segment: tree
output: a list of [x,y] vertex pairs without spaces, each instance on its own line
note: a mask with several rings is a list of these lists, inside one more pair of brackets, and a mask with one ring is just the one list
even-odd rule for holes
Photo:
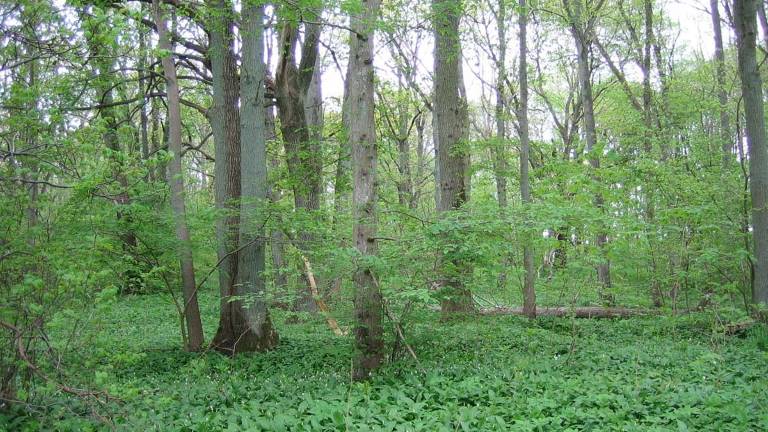
[[[572,35],[574,39],[577,51],[578,67],[578,78],[581,95],[581,102],[583,113],[583,126],[586,145],[586,151],[589,155],[589,162],[594,170],[598,170],[600,166],[600,158],[597,153],[597,139],[594,109],[594,100],[592,88],[590,56],[595,20],[596,16],[588,13],[585,15],[584,7],[580,0],[563,0],[563,4],[568,15]],[[610,264],[605,255],[605,246],[607,242],[607,235],[602,229],[597,234],[596,243],[601,255],[601,262],[597,269],[599,283],[602,291],[611,288],[610,269]],[[595,206],[602,210],[604,206],[604,197],[598,192],[594,197]],[[599,11],[605,1],[601,0],[592,6],[591,12]]]
[[123,291],[129,293],[137,292],[141,285],[141,276],[137,270],[136,256],[138,252],[138,242],[132,225],[131,210],[132,200],[129,194],[129,181],[126,174],[127,166],[118,134],[119,120],[113,94],[118,84],[115,79],[115,75],[112,70],[114,66],[114,55],[111,50],[109,34],[105,29],[109,22],[109,17],[107,13],[99,9],[94,9],[95,16],[85,17],[86,28],[90,35],[89,46],[91,56],[94,60],[94,67],[97,74],[94,81],[101,107],[99,116],[103,122],[103,141],[109,152],[109,162],[114,179],[117,184],[117,191],[113,193],[113,201],[117,209],[116,213],[119,229],[119,236],[124,252],[128,258],[127,269],[124,273]]
[[746,123],[747,143],[749,149],[750,191],[752,202],[752,221],[754,252],[754,274],[752,284],[752,302],[768,306],[768,146],[766,139],[762,83],[757,64],[756,47],[756,38],[757,34],[756,15],[758,4],[757,0],[734,0],[734,20],[737,38],[738,62]]
[[[461,48],[459,36],[459,25],[462,12],[461,2],[457,0],[433,0],[432,7],[435,39],[434,60],[434,77],[433,128],[436,157],[436,166],[437,210],[442,213],[460,209],[467,200],[467,187],[465,180],[467,165],[465,131],[468,121],[467,104],[460,92],[462,75],[461,68]],[[443,282],[441,308],[444,313],[463,312],[470,312],[474,310],[474,304],[470,290],[465,287],[462,277],[467,271],[467,264],[457,257],[444,256],[443,260],[450,260],[450,270],[443,264]]]
[[730,163],[733,145],[731,137],[730,126],[730,121],[728,109],[728,98],[726,86],[726,64],[725,59],[720,15],[719,8],[719,0],[710,0],[710,10],[713,27],[713,37],[715,49],[715,60],[716,74],[717,92],[719,108],[719,134],[721,142],[722,156],[723,165],[727,168]]
[[[531,198],[529,172],[530,147],[528,109],[529,93],[528,85],[527,44],[527,26],[529,13],[527,0],[519,0],[519,48],[520,52],[519,59],[519,102],[518,123],[521,149],[520,156],[520,187],[523,204],[531,204]],[[535,272],[533,250],[530,239],[525,236],[525,242],[523,250],[524,278],[523,294],[524,302],[524,314],[530,318],[535,318],[536,314]]]
[[241,113],[240,119],[241,137],[241,162],[240,166],[241,184],[238,266],[238,281],[235,292],[240,299],[233,304],[232,323],[236,336],[248,332],[254,335],[249,342],[248,350],[260,351],[273,348],[278,342],[278,334],[273,328],[265,300],[265,254],[264,227],[266,220],[265,206],[267,198],[267,168],[264,97],[265,87],[264,79],[265,75],[263,31],[263,5],[254,1],[246,1],[243,6],[241,32],[243,44],[240,91]]
[[[172,55],[171,46],[167,33],[166,22],[159,0],[153,0],[152,4],[158,35],[158,46],[162,51],[161,56],[166,85],[168,104],[168,143],[172,158],[167,168],[168,180],[171,190],[171,203],[179,251],[184,306],[183,313],[187,328],[186,349],[190,351],[197,351],[201,349],[204,340],[203,329],[198,304],[191,244],[186,218],[186,212],[184,182],[184,174],[182,170],[181,108],[176,69]],[[142,138],[146,138],[146,133],[142,132]],[[143,121],[146,115],[142,114]]]
[[[299,36],[299,28],[293,17],[285,16],[283,21],[278,40],[278,59],[275,80],[275,93],[291,185],[296,209],[313,214],[319,209],[322,190],[322,157],[318,135],[321,118],[313,102],[307,103],[318,99],[319,84],[312,85],[317,81],[316,70],[321,26],[313,24],[306,24],[300,59],[297,64],[296,52]],[[309,289],[309,282],[305,277],[304,285],[300,290],[294,306],[295,311],[317,312],[317,307]],[[308,253],[313,237],[311,233],[305,231],[300,236],[298,246],[304,254]],[[303,11],[310,15],[317,15],[312,11]],[[286,16],[291,13],[286,9]]]
[[374,38],[373,25],[378,16],[380,0],[362,0],[362,14],[351,16],[350,55],[348,98],[349,108],[349,140],[352,153],[354,185],[353,189],[354,237],[355,245],[360,256],[360,261],[354,275],[355,290],[354,301],[356,322],[355,333],[357,352],[354,374],[355,379],[364,379],[382,363],[384,356],[384,347],[382,325],[383,306],[381,293],[372,271],[371,260],[377,253],[376,227],[377,175],[377,143],[374,113]]
[[[242,222],[240,212],[244,202],[247,216],[252,215],[259,198],[266,198],[266,160],[264,154],[263,70],[262,9],[252,4],[245,5],[241,30],[243,31],[243,59],[242,84],[238,78],[233,47],[233,11],[227,3],[221,0],[213,0],[208,4],[211,10],[209,51],[213,78],[214,99],[210,117],[215,141],[216,205],[221,214],[218,219],[217,232],[221,305],[218,329],[212,343],[213,348],[230,355],[248,351],[260,351],[273,348],[278,343],[278,336],[272,327],[268,312],[263,302],[263,282],[264,250],[258,226],[254,228],[252,221]],[[246,162],[241,162],[241,127],[246,136]],[[238,98],[242,103],[244,120],[238,108]],[[245,181],[246,185],[245,199],[240,195]]]

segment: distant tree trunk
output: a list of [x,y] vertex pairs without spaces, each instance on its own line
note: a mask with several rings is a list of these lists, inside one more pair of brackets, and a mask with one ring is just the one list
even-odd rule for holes
[[498,3],[497,22],[497,32],[499,44],[497,59],[496,97],[495,110],[496,136],[496,142],[493,148],[493,166],[496,183],[498,204],[501,209],[507,208],[508,202],[507,189],[506,128],[506,87],[505,83],[506,79],[506,51],[507,47],[506,34],[506,0],[500,0]]
[[[271,242],[271,250],[274,275],[274,283],[275,291],[281,295],[285,295],[287,292],[288,282],[286,273],[285,250],[285,243],[286,241],[284,233],[279,229],[273,229],[270,234]],[[267,142],[277,142],[274,107],[270,105],[265,108],[265,133]],[[269,184],[267,193],[269,200],[274,204],[282,199],[282,191],[273,184]],[[270,169],[276,170],[279,169],[280,163],[278,156],[273,156],[270,161]],[[284,303],[280,302],[280,307],[285,307]]]
[[763,1],[758,1],[757,9],[757,13],[760,24],[762,28],[763,34],[763,39],[764,49],[768,50],[768,17],[766,17],[765,4]]
[[768,147],[766,140],[762,84],[757,65],[756,44],[757,29],[756,22],[757,0],[734,0],[734,17],[737,39],[739,69],[746,121],[747,141],[749,148],[750,190],[752,201],[752,219],[754,250],[754,276],[752,290],[752,302],[768,306]]
[[[467,200],[465,177],[467,170],[467,160],[464,140],[468,114],[466,101],[460,96],[461,64],[461,49],[459,35],[459,25],[462,12],[461,2],[457,0],[433,0],[432,6],[435,34],[434,73],[434,141],[436,149],[437,193],[437,210],[442,213],[460,208]],[[467,272],[467,264],[457,259],[443,257],[453,260],[451,267],[458,269],[442,275],[443,281],[441,306],[443,313],[470,312],[475,310],[471,292],[464,284],[463,277]]]
[[[507,78],[507,0],[499,0],[496,16],[496,30],[499,42],[499,49],[496,58],[496,104],[494,114],[496,125],[496,141],[491,148],[491,156],[493,163],[493,173],[496,178],[496,196],[501,212],[505,212],[508,203],[507,190],[507,108],[506,82]],[[501,258],[501,270],[496,280],[498,290],[504,290],[507,285],[507,269],[510,265],[510,255],[505,252]]]
[[[129,192],[129,184],[125,168],[125,162],[120,155],[121,151],[118,133],[118,124],[113,94],[114,89],[113,56],[109,51],[105,41],[101,40],[101,36],[95,36],[89,39],[91,53],[94,57],[95,69],[98,74],[95,80],[95,84],[100,102],[104,106],[99,113],[104,122],[105,128],[103,135],[104,142],[109,151],[109,161],[112,168],[112,174],[117,183],[119,189],[114,195],[113,200],[117,208],[116,217],[118,221],[119,237],[124,251],[130,258],[129,268],[124,274],[124,292],[131,293],[138,292],[142,284],[141,277],[136,268],[137,241],[134,231],[131,226],[132,220],[129,208],[132,202]],[[101,25],[96,19],[86,18],[90,32],[94,35],[101,35]]]
[[352,15],[350,24],[353,31],[350,37],[350,73],[347,78],[350,82],[349,91],[349,140],[352,151],[354,186],[353,190],[354,236],[356,248],[361,256],[360,265],[354,274],[355,292],[354,300],[356,321],[355,330],[357,354],[354,371],[354,379],[366,379],[371,372],[379,367],[384,357],[384,348],[382,322],[383,310],[381,293],[367,262],[368,258],[377,254],[376,232],[377,228],[376,203],[377,199],[376,182],[377,149],[374,104],[374,70],[373,66],[374,42],[372,26],[378,15],[381,0],[363,0],[363,9],[360,15]]
[[[521,149],[520,156],[520,187],[523,204],[531,204],[531,198],[529,172],[530,147],[529,138],[528,101],[529,94],[527,68],[527,38],[528,6],[526,0],[519,0],[520,13],[519,20],[519,48],[520,52],[519,59],[519,98],[520,102],[518,116]],[[524,235],[524,267],[525,271],[523,293],[524,302],[523,309],[525,315],[529,318],[536,318],[535,270],[533,250],[529,236]]]
[[[160,139],[161,133],[161,129],[159,115],[159,101],[155,98],[150,99],[150,130],[149,153],[150,157],[157,154],[161,147]],[[156,166],[149,169],[149,177],[151,181],[155,181],[159,178],[158,173],[160,169]]]
[[149,142],[148,129],[149,125],[147,105],[149,102],[147,95],[148,82],[151,76],[148,72],[147,61],[146,32],[143,27],[139,27],[138,32],[139,46],[138,50],[139,86],[139,92],[142,98],[140,108],[140,145],[142,161],[146,162],[149,158],[150,151],[149,148]]
[[161,58],[165,78],[168,104],[168,143],[172,158],[168,167],[168,181],[171,191],[171,204],[178,243],[184,306],[183,310],[187,329],[187,339],[185,348],[189,351],[200,351],[204,341],[203,329],[198,304],[192,250],[186,216],[184,181],[182,166],[181,120],[180,99],[176,71],[166,27],[166,21],[160,7],[159,0],[153,0],[153,9],[158,35],[158,46],[164,53]]
[[[401,102],[401,106],[396,108],[397,114],[397,131],[393,131],[396,135],[398,161],[397,163],[398,177],[396,184],[398,195],[398,202],[401,206],[410,207],[413,202],[413,179],[411,169],[411,157],[410,128],[411,122],[417,119],[410,119],[410,104]],[[418,112],[416,116],[422,115]]]
[[[584,17],[580,0],[574,1],[571,6],[571,0],[562,0],[571,22],[571,31],[574,38],[577,50],[578,68],[578,79],[580,87],[583,116],[584,132],[586,143],[586,150],[590,155],[589,161],[592,168],[596,170],[600,168],[600,162],[599,155],[591,154],[596,147],[596,130],[594,114],[594,104],[591,79],[590,56],[590,48],[594,22],[592,17]],[[605,255],[605,246],[607,242],[607,234],[600,229],[597,235],[596,243],[600,252],[602,260],[597,269],[599,283],[602,293],[611,287],[610,270],[610,264]],[[602,210],[604,205],[604,199],[601,193],[596,193],[595,198],[595,205]]]
[[651,73],[653,38],[653,9],[652,0],[644,0],[644,31],[645,31],[642,56],[643,92],[642,98],[643,100],[643,114],[645,130],[644,131],[644,140],[645,152],[650,155],[653,149],[653,109],[652,102],[653,90],[651,86]]
[[[300,63],[296,64],[295,52],[299,33],[296,24],[286,20],[279,35],[279,56],[275,80],[277,104],[281,130],[284,142],[291,185],[296,209],[303,210],[311,213],[319,210],[322,187],[322,156],[319,142],[311,131],[313,125],[308,122],[306,101],[312,84],[318,54],[320,27],[312,24],[307,24]],[[317,307],[309,288],[309,281],[304,278],[304,285],[300,290],[293,308],[298,311],[317,312]],[[298,246],[306,255],[313,239],[311,234],[305,232],[300,237]],[[317,285],[322,286],[318,280]]]
[[416,209],[418,206],[422,192],[421,188],[424,179],[425,161],[425,122],[424,115],[420,115],[416,120],[415,124],[416,132],[416,171],[414,176],[413,193],[409,208]]
[[723,166],[726,167],[730,165],[733,143],[731,137],[730,126],[730,122],[728,110],[728,99],[726,87],[726,78],[724,49],[719,8],[719,0],[710,0],[711,16],[712,20],[715,50],[715,58],[716,74],[717,92],[719,107],[719,136],[721,141],[722,157]]

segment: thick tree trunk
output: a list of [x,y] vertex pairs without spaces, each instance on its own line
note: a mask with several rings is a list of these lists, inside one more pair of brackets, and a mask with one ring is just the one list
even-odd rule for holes
[[[520,103],[518,117],[521,149],[520,156],[520,185],[522,201],[525,205],[531,203],[531,198],[529,174],[529,162],[530,154],[528,108],[527,44],[527,35],[528,9],[527,0],[519,0],[520,15],[519,20],[519,83]],[[524,237],[523,259],[525,273],[524,277],[523,296],[524,302],[523,309],[526,316],[530,318],[536,318],[536,313],[535,273],[533,250],[530,237],[526,233]]]
[[204,340],[203,330],[197,298],[192,250],[186,218],[184,179],[182,168],[181,116],[180,101],[176,70],[168,37],[165,19],[158,0],[153,0],[153,8],[158,35],[158,47],[166,54],[162,56],[162,64],[165,78],[168,103],[168,143],[172,158],[168,167],[168,181],[171,191],[171,204],[177,239],[180,262],[184,307],[183,311],[187,329],[187,339],[185,348],[189,351],[199,351],[202,347]]
[[220,262],[219,268],[220,310],[218,330],[212,342],[212,348],[229,355],[236,355],[238,336],[231,324],[233,309],[230,305],[234,293],[238,267],[238,255],[239,217],[237,204],[241,194],[240,171],[240,116],[238,107],[239,89],[239,80],[233,48],[233,12],[224,0],[209,0],[208,5],[213,11],[208,29],[209,39],[209,51],[213,82],[213,104],[209,110],[209,116],[215,144],[215,202],[218,215],[216,223],[217,249],[217,256]]
[[363,0],[362,14],[351,18],[352,33],[350,37],[350,73],[347,78],[350,82],[349,91],[349,140],[352,151],[354,185],[353,189],[354,241],[360,256],[360,263],[354,275],[355,291],[354,301],[356,322],[355,331],[357,354],[354,370],[354,379],[364,379],[383,362],[384,354],[382,319],[383,313],[382,296],[371,269],[367,264],[377,253],[376,233],[377,229],[376,207],[377,195],[376,185],[377,151],[374,105],[374,70],[373,66],[374,46],[373,30],[370,26],[377,18],[381,0]]
[[[467,171],[467,160],[464,140],[468,114],[466,101],[460,96],[461,64],[461,49],[459,35],[459,24],[462,11],[461,1],[455,0],[433,0],[432,6],[435,34],[434,73],[434,106],[433,117],[434,141],[436,149],[437,210],[442,213],[459,209],[467,200],[467,190],[465,182],[465,175]],[[451,260],[454,270],[448,272],[443,270],[442,293],[441,307],[444,313],[475,311],[471,291],[465,285],[463,280],[468,271],[467,264],[456,258],[444,256],[442,260]]]
[[235,294],[244,299],[231,303],[234,333],[240,338],[236,351],[261,351],[273,348],[278,342],[278,335],[272,325],[265,299],[265,254],[264,225],[266,221],[267,177],[264,100],[264,79],[265,75],[263,31],[263,7],[248,3],[243,5],[241,32],[243,46],[240,89],[241,113],[240,119],[241,137],[241,186],[238,267],[237,283],[235,287]]
[[[312,127],[307,118],[307,110],[312,113],[315,108],[307,109],[306,99],[313,99],[308,95],[311,88],[318,54],[320,27],[312,24],[307,24],[300,62],[297,66],[295,55],[298,33],[295,23],[286,21],[283,25],[279,38],[279,56],[275,80],[278,111],[287,159],[288,170],[296,209],[312,213],[319,209],[322,189],[322,158],[319,140],[313,138]],[[309,289],[309,281],[304,278],[304,285],[300,289],[293,308],[298,311],[317,312],[317,307]],[[298,246],[304,254],[308,254],[313,239],[310,233],[303,233],[299,239]]]
[[737,38],[739,70],[746,122],[747,140],[749,149],[750,189],[752,201],[752,220],[754,251],[754,276],[752,290],[752,302],[768,306],[768,147],[766,140],[762,84],[757,65],[756,44],[757,29],[756,20],[756,13],[758,5],[756,0],[734,0],[734,16]]

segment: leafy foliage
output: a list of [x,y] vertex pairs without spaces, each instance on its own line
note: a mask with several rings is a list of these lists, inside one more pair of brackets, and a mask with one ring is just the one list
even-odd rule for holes
[[[112,301],[95,314],[87,351],[65,358],[78,382],[107,390],[122,402],[109,402],[106,412],[118,430],[393,430],[671,430],[756,430],[768,427],[768,418],[762,408],[768,401],[768,382],[761,369],[768,357],[765,326],[756,326],[743,337],[724,336],[713,314],[619,320],[573,320],[566,318],[542,318],[533,323],[518,317],[490,317],[438,324],[436,313],[416,313],[405,330],[425,373],[408,357],[398,356],[368,383],[350,383],[351,339],[335,337],[320,320],[286,326],[280,313],[276,319],[282,331],[279,350],[229,359],[214,353],[192,354],[179,352],[172,308],[164,297],[142,296]],[[2,417],[0,425],[10,430],[87,430],[105,427],[90,416],[88,408],[54,393],[50,394],[52,405],[33,416],[21,412]],[[209,293],[201,298],[206,323],[215,323],[216,301]],[[56,335],[66,332],[74,314],[62,311],[52,323]]]

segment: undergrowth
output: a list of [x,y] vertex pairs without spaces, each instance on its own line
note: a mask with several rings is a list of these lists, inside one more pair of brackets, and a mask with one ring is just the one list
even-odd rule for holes
[[[280,311],[273,312],[282,339],[277,351],[228,358],[212,352],[196,354],[180,352],[173,307],[161,296],[123,298],[95,313],[83,350],[71,350],[63,360],[68,376],[82,386],[106,390],[120,401],[99,402],[63,397],[51,389],[38,389],[46,404],[0,417],[0,429],[12,431],[43,430],[77,431],[105,429],[155,431],[311,431],[472,431],[495,430],[543,431],[564,430],[681,431],[768,430],[768,331],[760,325],[739,336],[728,336],[719,330],[717,317],[710,314],[612,320],[578,320],[567,318],[541,318],[533,322],[513,316],[490,316],[443,323],[433,311],[410,316],[405,332],[418,357],[418,362],[401,352],[367,383],[350,383],[352,337],[335,337],[320,319],[310,319],[298,324],[288,324]],[[216,299],[205,294],[202,303],[209,340],[216,324]],[[75,314],[63,312],[51,329],[59,343]]]

